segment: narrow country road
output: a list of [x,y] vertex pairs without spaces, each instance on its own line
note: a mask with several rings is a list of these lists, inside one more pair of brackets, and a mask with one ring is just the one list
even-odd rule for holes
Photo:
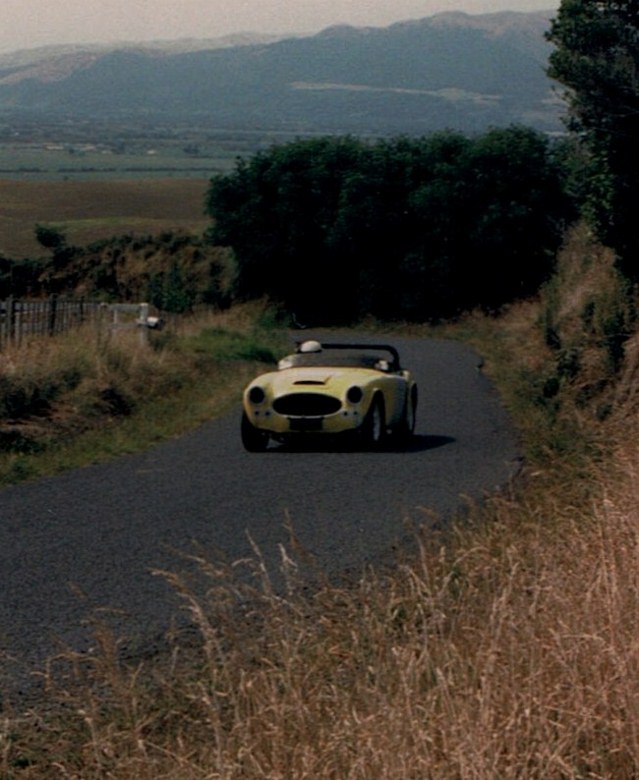
[[20,685],[61,646],[86,651],[93,641],[87,619],[100,608],[118,611],[118,627],[141,646],[165,632],[180,602],[163,579],[150,574],[155,569],[178,571],[184,565],[179,553],[193,552],[195,545],[233,561],[251,554],[250,539],[259,547],[269,565],[277,567],[278,546],[288,540],[285,523],[288,517],[303,545],[329,574],[357,573],[363,565],[380,561],[405,538],[407,519],[418,523],[436,515],[445,518],[461,506],[466,496],[478,497],[506,483],[518,469],[518,449],[513,429],[491,385],[478,369],[479,358],[470,348],[455,342],[411,339],[389,339],[399,349],[403,364],[415,372],[420,392],[416,437],[409,449],[377,452],[295,451],[275,447],[262,454],[246,454],[239,440],[239,409],[183,437],[138,454],[31,483],[0,490],[0,687]]

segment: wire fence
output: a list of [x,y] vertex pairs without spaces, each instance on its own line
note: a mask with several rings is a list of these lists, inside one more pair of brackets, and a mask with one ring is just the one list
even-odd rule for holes
[[116,329],[141,326],[144,332],[159,325],[157,318],[149,317],[149,304],[108,304],[54,296],[40,300],[30,300],[10,298],[0,302],[0,351],[10,345],[17,346],[35,337],[52,336],[77,328],[87,323],[94,323],[97,328],[105,328]]

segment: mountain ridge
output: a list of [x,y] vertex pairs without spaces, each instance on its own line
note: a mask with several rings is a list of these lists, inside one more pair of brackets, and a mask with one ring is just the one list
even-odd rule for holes
[[550,24],[551,12],[503,12],[481,15],[447,12],[422,19],[398,22],[388,27],[354,27],[338,25],[308,36],[289,36],[265,40],[248,36],[206,40],[184,40],[108,46],[58,47],[0,55],[0,116],[18,111],[68,117],[129,118],[136,117],[207,121],[223,127],[325,132],[420,133],[451,127],[470,132],[492,126],[518,123],[531,124],[548,133],[561,130],[561,104],[544,70],[551,47],[544,35]]

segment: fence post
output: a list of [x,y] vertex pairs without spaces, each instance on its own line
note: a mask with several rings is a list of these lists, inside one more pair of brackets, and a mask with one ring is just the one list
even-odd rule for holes
[[9,343],[13,343],[14,341],[16,326],[16,314],[17,308],[15,299],[11,296],[7,301],[7,339]]
[[6,299],[0,309],[2,316],[0,316],[0,349],[4,347],[8,343],[9,339],[8,327],[10,306],[10,299]]
[[148,334],[148,325],[147,323],[149,315],[149,303],[140,303],[139,307],[138,326],[140,337],[140,343],[144,345],[148,344],[149,339]]
[[51,296],[49,302],[49,317],[48,330],[50,336],[54,335],[55,331],[56,323],[57,301],[57,297],[55,294]]

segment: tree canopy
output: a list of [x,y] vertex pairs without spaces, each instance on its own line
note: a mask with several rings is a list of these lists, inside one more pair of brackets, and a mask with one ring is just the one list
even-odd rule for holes
[[635,0],[563,0],[548,37],[557,46],[550,58],[549,75],[566,86],[570,110],[569,125],[583,141],[588,152],[587,187],[587,215],[601,240],[615,248],[625,271],[639,277],[639,233],[636,228],[636,204],[639,197],[639,35],[639,2]]
[[338,322],[369,314],[382,318],[427,319],[449,316],[472,307],[496,308],[518,296],[530,295],[548,277],[568,210],[558,170],[547,138],[529,128],[515,127],[493,131],[472,139],[456,132],[443,132],[419,139],[400,138],[369,143],[349,137],[302,140],[272,148],[248,160],[239,160],[234,171],[211,181],[206,205],[213,222],[211,237],[215,243],[232,247],[238,267],[237,292],[240,297],[270,296],[280,300],[292,311],[313,321]]

